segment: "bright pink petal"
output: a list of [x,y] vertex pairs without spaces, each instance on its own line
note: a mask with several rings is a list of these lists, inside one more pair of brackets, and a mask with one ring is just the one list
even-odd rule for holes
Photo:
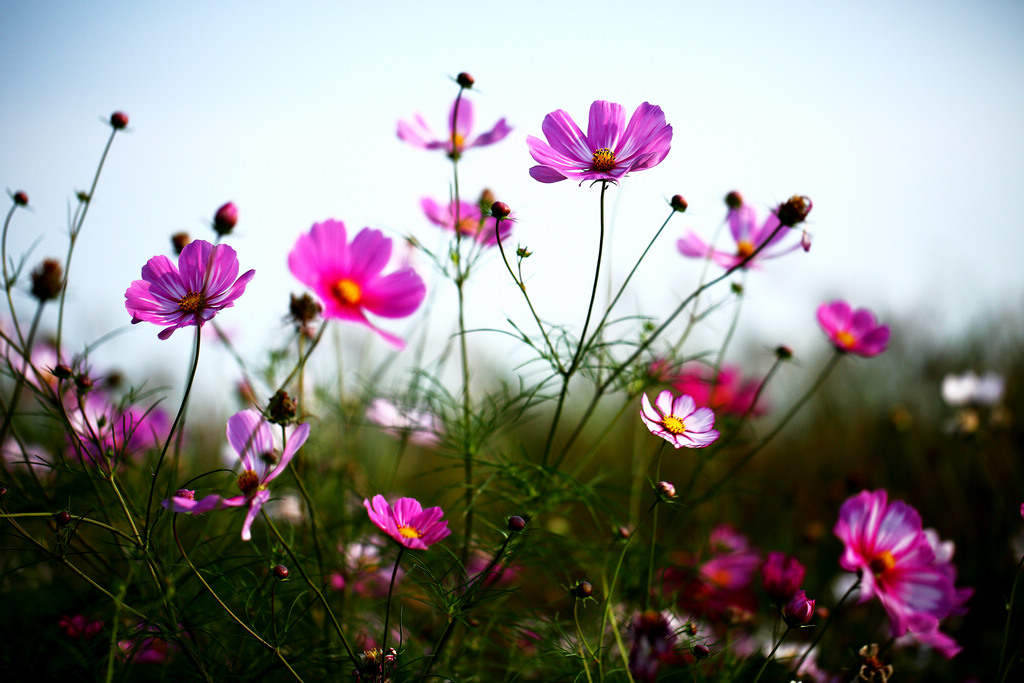
[[592,103],[589,114],[588,130],[586,138],[590,152],[605,148],[615,152],[618,157],[617,143],[620,135],[625,127],[625,116],[624,109],[620,104],[599,100]]

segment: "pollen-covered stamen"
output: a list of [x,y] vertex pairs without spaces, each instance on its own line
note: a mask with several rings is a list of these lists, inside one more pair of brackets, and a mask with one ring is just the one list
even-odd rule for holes
[[353,306],[358,305],[362,297],[361,287],[351,279],[345,278],[337,282],[332,289],[335,296],[338,301],[346,305]]
[[871,558],[869,565],[872,572],[875,576],[879,576],[893,569],[896,563],[892,554],[888,551],[883,551]]
[[398,529],[400,533],[404,538],[417,539],[421,538],[423,535],[423,533],[413,527],[406,525],[398,525]]
[[239,475],[237,482],[239,488],[244,495],[249,496],[256,492],[259,487],[259,478],[256,472],[252,470],[246,470]]
[[839,346],[848,350],[854,347],[857,341],[855,336],[848,331],[844,330],[836,333],[836,340]]
[[663,417],[662,423],[665,429],[672,434],[676,435],[680,435],[684,434],[686,430],[684,422],[674,415],[667,415]]
[[190,291],[177,301],[179,309],[185,313],[197,313],[206,307],[206,297],[201,293]]
[[611,150],[607,148],[602,148],[593,152],[592,161],[592,170],[602,172],[611,170],[615,164],[615,153]]
[[751,255],[755,250],[754,244],[748,240],[740,240],[737,244],[737,256],[741,258],[745,258]]

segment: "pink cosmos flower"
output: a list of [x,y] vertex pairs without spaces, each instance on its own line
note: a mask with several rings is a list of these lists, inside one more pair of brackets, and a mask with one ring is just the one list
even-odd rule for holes
[[695,401],[691,396],[685,395],[674,397],[671,391],[664,390],[657,397],[653,407],[646,394],[641,395],[642,409],[640,415],[652,434],[659,436],[672,443],[675,448],[703,448],[714,442],[719,436],[719,432],[713,429],[715,416],[712,410],[706,407],[697,408]]
[[144,321],[167,326],[157,335],[161,339],[167,339],[179,328],[191,325],[202,325],[223,309],[233,305],[255,273],[252,269],[238,277],[239,266],[235,250],[225,244],[214,245],[204,240],[194,240],[184,247],[176,265],[163,255],[153,256],[142,269],[142,279],[134,281],[125,292],[126,308],[131,315],[133,324]]
[[616,182],[630,172],[643,170],[657,166],[667,155],[671,147],[672,131],[660,107],[645,102],[636,109],[627,126],[623,107],[618,104],[599,100],[591,104],[587,135],[583,133],[564,109],[547,114],[541,126],[547,142],[530,135],[526,138],[530,153],[538,165],[530,169],[530,175],[539,182],[554,183],[571,177],[582,182],[597,180]]
[[[743,380],[739,366],[723,365],[717,375],[713,368],[700,364],[687,364],[672,379],[671,384],[677,392],[691,396],[698,404],[707,406],[717,413],[723,413],[739,417],[745,415],[752,405],[760,383],[756,380]],[[755,408],[753,415],[763,414],[763,408]]]
[[[455,202],[451,202],[444,207],[428,197],[421,201],[421,207],[428,219],[433,223],[447,230],[460,233],[464,236],[471,237],[483,246],[491,247],[497,244],[497,239],[494,228],[494,218],[484,217],[478,204],[462,201],[458,202],[458,226],[456,226],[455,207]],[[511,216],[500,222],[499,226],[501,241],[509,238],[514,220]]]
[[865,357],[875,356],[886,350],[890,337],[890,328],[885,325],[878,325],[875,316],[867,309],[858,309],[854,311],[846,301],[838,300],[820,306],[817,311],[818,322],[837,350]]
[[780,223],[775,211],[771,212],[759,227],[756,213],[753,207],[747,204],[741,204],[734,208],[730,208],[728,215],[730,231],[735,244],[735,251],[720,251],[705,242],[692,230],[677,242],[678,249],[684,256],[700,258],[709,257],[722,267],[729,269],[734,268],[767,241],[765,246],[756,257],[745,264],[743,268],[752,267],[760,260],[778,257],[802,247],[799,239],[785,246],[779,244],[790,236],[791,231],[787,227],[776,231]]
[[953,575],[945,565],[937,563],[935,552],[922,529],[920,517],[916,510],[902,501],[888,502],[886,490],[864,491],[846,500],[841,507],[834,532],[846,546],[839,563],[844,570],[857,572],[861,576],[860,603],[876,596],[889,616],[892,636],[900,636],[908,631],[927,633],[935,630],[939,620],[950,614],[957,597]]
[[[442,149],[451,157],[457,159],[468,148],[487,146],[498,142],[505,138],[512,130],[504,118],[500,119],[491,130],[470,140],[474,117],[472,101],[462,98],[454,101],[446,121],[447,135],[441,139],[436,139],[434,134],[419,113],[415,114],[413,122],[398,121],[397,134],[400,139],[418,148],[431,150]],[[456,116],[455,108],[458,102],[458,111]]]
[[335,219],[313,224],[309,233],[301,235],[288,257],[289,269],[299,281],[312,288],[323,303],[323,317],[358,322],[377,332],[390,344],[399,349],[404,348],[404,342],[399,338],[376,327],[367,317],[366,312],[388,318],[403,318],[415,312],[425,297],[426,287],[419,275],[411,267],[404,267],[385,275],[381,274],[392,254],[392,241],[377,230],[363,228],[349,244],[344,223]]
[[371,500],[364,500],[364,505],[371,520],[379,529],[394,539],[403,546],[410,549],[425,550],[432,544],[442,540],[450,534],[446,521],[442,521],[443,512],[440,507],[434,507],[424,510],[419,502],[412,498],[399,498],[393,508],[383,496],[378,494]]
[[231,498],[223,498],[215,493],[196,501],[194,491],[182,490],[170,499],[163,502],[164,507],[175,513],[201,514],[216,509],[227,507],[249,507],[242,527],[241,538],[245,541],[251,540],[251,526],[263,505],[271,498],[267,485],[281,474],[308,437],[310,426],[306,423],[298,425],[291,434],[283,451],[279,456],[276,452],[272,428],[269,422],[255,409],[248,409],[235,414],[227,422],[227,438],[240,460],[243,469],[236,482],[242,494]]

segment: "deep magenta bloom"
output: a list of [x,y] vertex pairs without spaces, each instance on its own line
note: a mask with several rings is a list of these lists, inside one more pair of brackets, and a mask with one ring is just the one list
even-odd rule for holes
[[795,592],[782,608],[782,614],[787,624],[791,626],[795,626],[807,624],[813,616],[816,601],[812,599],[808,599],[804,590],[800,589]]
[[434,507],[424,510],[419,502],[412,498],[399,498],[393,508],[383,496],[378,494],[371,500],[364,500],[364,505],[371,520],[379,529],[408,549],[426,550],[430,545],[443,539],[449,535],[448,522],[441,519],[444,513],[440,507]]
[[879,490],[874,492],[864,491],[846,500],[841,507],[834,532],[846,546],[839,563],[845,570],[858,573],[861,578],[860,603],[876,597],[889,615],[892,636],[900,636],[907,632],[926,633],[936,630],[939,620],[949,615],[956,603],[955,577],[948,564],[938,563],[932,546],[922,528],[920,517],[916,510],[902,501],[888,502],[886,490]]
[[675,448],[703,448],[714,442],[719,437],[719,432],[713,429],[715,416],[712,410],[706,407],[698,408],[693,398],[687,395],[673,396],[672,392],[664,390],[657,397],[653,407],[646,394],[641,395],[642,409],[640,415],[652,434],[659,436],[672,443]]
[[762,585],[765,591],[777,605],[784,605],[796,592],[800,587],[805,577],[806,570],[797,558],[778,551],[768,552],[766,559],[761,568]]
[[801,242],[799,238],[785,245],[780,244],[792,235],[789,228],[779,228],[780,222],[774,210],[765,218],[764,222],[759,224],[754,208],[747,204],[742,204],[734,208],[729,208],[728,219],[731,235],[735,244],[735,251],[720,251],[705,242],[692,230],[683,238],[678,240],[677,247],[684,256],[702,258],[709,257],[719,265],[728,269],[735,267],[752,254],[764,243],[764,248],[752,259],[745,264],[743,268],[754,267],[759,261],[784,255],[801,247]]
[[526,137],[530,153],[538,165],[530,168],[530,175],[539,182],[552,183],[571,178],[580,182],[599,180],[617,181],[631,171],[639,171],[654,167],[666,157],[671,147],[672,129],[660,107],[645,102],[636,109],[627,126],[624,109],[620,104],[598,100],[591,105],[586,136],[564,109],[547,114],[542,125],[542,131],[547,141],[531,136]]
[[[456,222],[456,206],[455,201],[443,206],[432,199],[424,197],[421,201],[421,207],[428,219],[433,223],[447,230],[460,233],[464,236],[472,238],[484,246],[493,246],[497,244],[497,239],[494,228],[495,219],[490,217],[484,217],[478,204],[462,201],[458,202],[458,218]],[[503,241],[509,237],[514,219],[508,217],[499,224],[500,236]]]
[[184,247],[176,265],[163,255],[153,256],[142,269],[142,279],[134,281],[125,292],[126,308],[131,315],[133,324],[144,321],[166,326],[157,336],[161,339],[167,339],[179,328],[191,325],[202,325],[224,308],[231,307],[236,299],[243,293],[248,282],[253,278],[255,271],[250,270],[238,277],[239,266],[236,253],[230,246],[223,244],[215,245],[203,240],[195,240]]
[[299,281],[312,288],[323,303],[323,317],[358,322],[375,331],[396,348],[404,348],[404,342],[399,338],[376,327],[367,317],[367,312],[387,318],[403,318],[415,312],[425,297],[426,287],[419,275],[410,267],[404,267],[385,275],[381,274],[391,257],[392,241],[377,230],[363,228],[349,244],[344,223],[335,219],[313,224],[309,233],[301,235],[288,257],[289,269]]
[[820,306],[817,311],[817,317],[820,325],[834,346],[840,351],[866,357],[876,356],[886,350],[890,337],[890,328],[885,325],[879,325],[874,315],[866,308],[853,310],[847,301],[837,300]]
[[254,408],[234,414],[227,422],[227,439],[238,455],[242,466],[237,482],[241,495],[225,499],[215,493],[196,501],[193,491],[182,490],[175,496],[162,504],[172,512],[198,514],[225,507],[249,507],[242,527],[241,538],[245,541],[251,540],[251,526],[263,505],[269,500],[271,495],[267,486],[284,471],[298,450],[308,438],[310,427],[305,423],[298,425],[291,434],[282,453],[276,451],[271,424]]
[[[717,413],[722,413],[740,417],[747,413],[753,404],[760,383],[756,380],[743,380],[739,366],[723,365],[717,373],[710,367],[700,364],[687,364],[668,381],[677,392],[691,396],[698,404],[707,406]],[[763,414],[764,410],[756,407],[753,414],[758,415]]]
[[[498,142],[505,138],[512,130],[504,118],[500,119],[491,130],[471,139],[474,115],[472,101],[464,98],[453,102],[446,121],[447,136],[438,140],[419,112],[415,114],[413,122],[398,121],[397,134],[400,139],[418,148],[431,150],[442,149],[451,157],[458,158],[468,148],[487,146]],[[457,116],[455,110],[456,102],[458,103]]]

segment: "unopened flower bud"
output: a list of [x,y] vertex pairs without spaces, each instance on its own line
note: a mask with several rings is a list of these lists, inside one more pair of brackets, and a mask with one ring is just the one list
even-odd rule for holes
[[730,288],[733,294],[739,295],[743,295],[743,287],[742,283],[738,282],[733,282],[730,284]]
[[276,424],[285,425],[289,424],[294,420],[297,413],[297,406],[295,401],[283,390],[278,390],[269,401],[267,410],[269,421]]
[[783,617],[789,626],[796,626],[807,624],[814,614],[815,600],[809,600],[806,595],[805,591],[801,589],[796,592],[785,605],[783,609]]
[[621,525],[616,528],[616,532],[619,539],[626,540],[632,535],[632,530],[629,526]]
[[72,517],[66,510],[62,510],[55,515],[55,520],[58,526],[59,527],[63,527],[68,525],[72,521]]
[[478,200],[478,204],[482,211],[486,211],[495,201],[495,194],[489,189],[484,189],[481,194]]
[[195,490],[183,489],[176,490],[175,497],[190,500],[195,500]]
[[51,370],[52,374],[59,379],[64,380],[70,379],[72,377],[73,373],[72,369],[66,364],[60,363]]
[[81,373],[75,376],[74,381],[78,392],[82,394],[87,393],[93,388],[93,381],[86,373]]
[[510,214],[511,210],[508,204],[498,201],[500,202],[494,202],[491,206],[491,215],[496,218],[501,219],[507,218]]
[[592,596],[593,592],[593,588],[592,584],[586,581],[579,581],[573,589],[572,592],[574,596],[579,599],[584,599]]
[[117,130],[123,130],[128,125],[129,119],[128,115],[121,111],[115,111],[110,118],[110,125]]
[[28,196],[24,191],[18,191],[14,193],[13,198],[14,203],[20,206],[27,206],[29,201]]
[[776,212],[776,216],[781,224],[788,227],[793,227],[805,221],[813,206],[811,200],[805,196],[795,195],[779,206]]
[[273,568],[273,573],[275,577],[279,580],[284,580],[288,578],[290,572],[286,566],[279,564]]
[[76,197],[80,203],[84,204],[90,202],[90,196],[87,192],[83,191],[76,191]]
[[805,229],[802,234],[800,243],[802,247],[805,252],[809,252],[811,247],[811,235]]
[[517,532],[522,531],[526,525],[526,521],[523,517],[516,515],[508,517],[507,526],[510,531]]
[[672,197],[670,201],[670,205],[673,210],[679,212],[684,212],[688,209],[688,204],[682,196],[677,194]]
[[189,234],[185,232],[181,232],[171,235],[171,242],[176,255],[180,255],[185,246],[191,242],[191,238]]
[[736,210],[743,206],[743,199],[739,192],[735,191],[731,191],[726,196],[724,200],[727,206],[731,210]]
[[776,357],[780,360],[788,360],[792,358],[793,354],[791,347],[784,345],[780,345],[775,349],[775,353]]
[[669,500],[676,497],[676,488],[672,482],[665,481],[661,481],[656,484],[655,489],[660,499]]
[[46,259],[32,271],[31,276],[32,285],[31,292],[41,303],[55,298],[60,294],[63,284],[63,273],[61,263],[54,259]]
[[698,660],[703,660],[710,656],[711,652],[709,648],[703,643],[698,642],[693,645],[691,649],[693,656]]
[[291,293],[289,312],[292,320],[297,326],[302,327],[311,323],[319,316],[322,311],[322,307],[320,303],[313,298],[310,294],[305,293],[299,297]]
[[217,234],[223,236],[231,233],[238,221],[238,207],[232,202],[228,202],[217,209],[214,218],[213,227]]
[[471,75],[465,72],[462,72],[457,75],[456,82],[463,88],[467,89],[471,89],[475,81]]
[[6,498],[8,494],[9,490],[6,486],[0,486],[0,499]]
[[527,258],[531,256],[533,252],[532,252],[526,247],[518,247],[517,250],[517,257],[521,259]]

